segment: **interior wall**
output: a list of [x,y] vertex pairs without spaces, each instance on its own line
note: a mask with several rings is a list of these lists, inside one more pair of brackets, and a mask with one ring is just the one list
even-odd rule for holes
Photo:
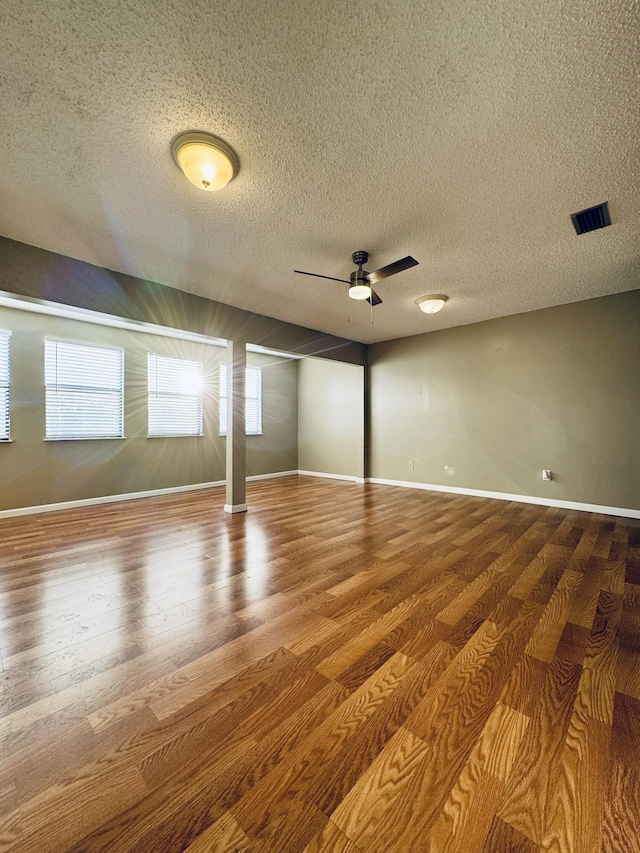
[[[219,366],[227,353],[223,347],[0,307],[0,328],[11,330],[11,443],[0,443],[0,510],[220,481],[225,479],[225,438],[219,435]],[[124,347],[125,353],[124,439],[45,441],[44,340],[47,335],[67,340]],[[202,360],[205,375],[204,436],[147,438],[147,352]],[[263,436],[247,436],[247,475],[297,469],[297,371],[295,362],[249,352],[248,363],[263,369]]]
[[309,358],[298,360],[298,458],[300,470],[360,478],[364,477],[364,367]]
[[171,287],[107,269],[5,238],[0,236],[0,290],[26,298],[99,312],[128,320],[153,324],[229,340],[248,342],[276,350],[333,359],[363,365],[366,360],[366,346],[358,343],[233,307]]
[[251,476],[272,473],[294,471],[298,469],[298,375],[297,360],[251,352],[247,352],[247,366],[262,368],[262,435],[246,435],[247,476]]
[[[640,291],[635,291],[374,345],[369,348],[371,440],[369,477],[525,495],[640,510]],[[553,481],[542,482],[541,469],[551,469]]]

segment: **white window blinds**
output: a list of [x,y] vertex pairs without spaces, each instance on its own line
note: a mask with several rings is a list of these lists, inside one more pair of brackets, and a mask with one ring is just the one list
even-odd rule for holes
[[11,332],[0,330],[0,441],[8,441],[10,437],[10,343]]
[[148,353],[148,432],[150,436],[170,436],[203,435],[203,362],[179,358],[167,357]]
[[[247,435],[262,433],[261,371],[257,368],[246,368],[245,387],[246,402],[245,407],[245,415],[246,421],[245,430]],[[227,372],[226,365],[220,365],[220,435],[226,435],[227,431]]]
[[124,351],[119,348],[108,348],[57,341],[46,338],[45,343],[46,427],[47,439],[123,438],[123,403]]

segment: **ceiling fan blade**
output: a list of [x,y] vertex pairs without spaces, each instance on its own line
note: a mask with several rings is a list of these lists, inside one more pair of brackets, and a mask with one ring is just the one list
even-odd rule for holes
[[383,301],[375,291],[371,287],[371,296],[366,300],[372,307],[382,303]]
[[350,284],[350,281],[318,274],[298,270],[294,270],[294,273],[296,273],[316,277],[340,282]]
[[406,257],[396,261],[375,271],[368,273],[367,279],[370,284],[374,284],[383,279],[419,264],[411,255]]

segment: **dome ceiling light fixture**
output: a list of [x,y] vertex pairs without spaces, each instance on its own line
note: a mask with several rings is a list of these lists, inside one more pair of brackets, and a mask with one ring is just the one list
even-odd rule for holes
[[441,310],[449,298],[445,295],[435,294],[433,295],[425,296],[418,299],[416,303],[419,307],[421,311],[427,314],[435,314]]
[[239,161],[235,152],[222,140],[208,133],[189,131],[179,135],[172,141],[171,150],[174,161],[193,185],[208,192],[221,190],[235,177],[239,169]]

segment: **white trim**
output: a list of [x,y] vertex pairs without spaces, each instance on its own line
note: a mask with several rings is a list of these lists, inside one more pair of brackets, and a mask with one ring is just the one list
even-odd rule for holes
[[[15,508],[15,509],[0,510],[0,519],[33,514],[115,502],[192,491],[225,486],[226,480],[209,482],[130,493],[67,501],[43,505]],[[269,479],[297,475],[298,470],[284,471],[269,474],[253,475],[246,478],[247,481]]]
[[81,499],[49,504],[44,505],[24,507],[0,511],[0,518],[6,518],[24,515],[109,503],[163,495],[225,486],[225,480],[156,489],[117,495],[102,496],[86,499]]
[[298,360],[304,358],[305,356],[285,351],[282,351],[258,345],[247,343],[246,346],[246,351],[256,353],[281,357],[288,359]]
[[[472,496],[561,508],[631,518],[640,519],[640,510],[636,509],[614,507],[530,496],[431,484],[393,480],[382,478],[358,478],[349,476],[299,470],[247,476],[247,482],[299,475],[341,480],[363,484],[369,483]],[[226,480],[224,480],[115,495],[106,496],[4,510],[0,510],[0,519],[74,508],[205,489],[225,486]],[[243,512],[247,510],[246,503],[234,506],[224,505],[226,512]]]
[[[42,314],[145,333],[165,337],[187,340],[223,348],[227,346],[226,339],[159,325],[144,321],[130,320],[101,312],[10,293],[6,291],[0,291],[0,307]],[[277,356],[288,360],[304,358],[308,356],[248,343],[245,348],[247,352]]]
[[94,441],[92,440],[103,441],[126,440],[127,436],[123,435],[117,436],[112,436],[104,435],[102,436],[70,436],[50,437],[46,437],[42,439],[45,442],[76,441]]
[[168,438],[196,438],[205,437],[204,431],[200,433],[192,433],[160,434],[147,434],[146,437],[147,439]]
[[382,478],[367,478],[367,482],[371,483],[424,490],[481,497],[574,510],[610,515],[629,518],[640,519],[640,509],[624,508],[532,496],[489,491],[433,484],[393,480]]
[[298,475],[307,476],[331,479],[344,480],[342,481],[358,482],[358,478],[354,476],[311,471],[303,470],[298,470]]
[[291,470],[289,471],[279,472],[255,475],[251,475],[246,477],[246,481],[248,482],[278,478],[292,476],[299,474],[298,470]]
[[224,339],[154,324],[143,321],[129,320],[100,312],[29,297],[15,295],[5,291],[0,291],[0,306],[18,310],[54,316],[100,325],[113,327],[166,337],[181,339],[224,348],[228,345]]

